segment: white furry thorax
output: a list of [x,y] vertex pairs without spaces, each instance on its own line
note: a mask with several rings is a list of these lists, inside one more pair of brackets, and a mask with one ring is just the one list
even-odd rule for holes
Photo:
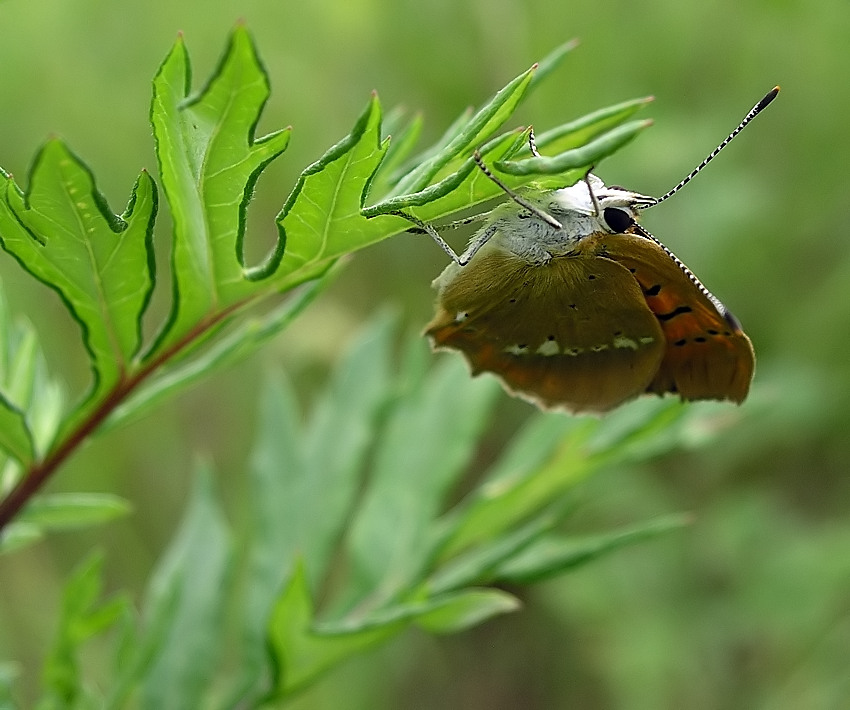
[[[484,232],[494,232],[470,263],[494,250],[506,251],[532,264],[542,264],[554,257],[569,253],[579,241],[595,233],[616,233],[605,221],[605,209],[619,208],[636,221],[639,209],[655,204],[655,198],[614,186],[608,187],[596,175],[588,175],[587,181],[582,180],[569,187],[548,190],[530,189],[521,193],[523,199],[561,223],[560,230],[513,200],[507,201],[491,211],[477,234],[472,237],[471,244]],[[452,262],[432,284],[439,290],[464,268]]]

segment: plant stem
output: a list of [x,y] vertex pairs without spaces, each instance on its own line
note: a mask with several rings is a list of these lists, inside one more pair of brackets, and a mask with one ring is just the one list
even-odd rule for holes
[[135,389],[162,366],[203,335],[211,328],[248,303],[243,302],[235,304],[204,320],[171,346],[147,362],[131,376],[120,379],[113,388],[89,415],[39,462],[31,467],[12,490],[7,497],[0,501],[0,533],[49,479],[52,475]]

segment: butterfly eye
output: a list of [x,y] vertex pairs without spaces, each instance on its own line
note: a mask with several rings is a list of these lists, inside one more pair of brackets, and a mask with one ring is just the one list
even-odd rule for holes
[[610,207],[603,210],[603,217],[606,224],[613,233],[623,233],[635,222],[634,218],[624,210],[617,208]]

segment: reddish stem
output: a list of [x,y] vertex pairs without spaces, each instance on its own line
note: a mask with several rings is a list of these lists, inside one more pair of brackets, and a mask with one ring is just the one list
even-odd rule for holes
[[210,328],[246,304],[240,302],[200,323],[174,344],[147,363],[139,370],[131,376],[120,379],[99,405],[76,429],[72,431],[38,463],[34,464],[7,496],[0,503],[0,532],[20,511],[32,496],[36,494],[52,475],[121,403],[145,380]]

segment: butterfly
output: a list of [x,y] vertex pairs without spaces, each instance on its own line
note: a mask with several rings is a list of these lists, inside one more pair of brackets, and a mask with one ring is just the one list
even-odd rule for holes
[[[462,255],[456,255],[435,228],[406,213],[400,213],[434,238],[454,259],[433,283],[437,292],[436,313],[424,330],[435,348],[459,350],[470,363],[473,376],[485,371],[496,375],[508,391],[547,409],[561,409],[573,413],[602,413],[645,393],[674,394],[685,400],[728,400],[739,404],[747,397],[756,362],[752,345],[737,319],[672,252],[638,223],[639,211],[663,202],[682,188],[720,152],[779,92],[778,86],[753,107],[736,129],[680,183],[659,199],[615,186],[607,186],[592,173],[573,185],[558,189],[531,189],[519,194],[509,188],[475,155],[478,166],[512,198],[487,214],[483,225]],[[532,133],[530,148],[538,156]]]

